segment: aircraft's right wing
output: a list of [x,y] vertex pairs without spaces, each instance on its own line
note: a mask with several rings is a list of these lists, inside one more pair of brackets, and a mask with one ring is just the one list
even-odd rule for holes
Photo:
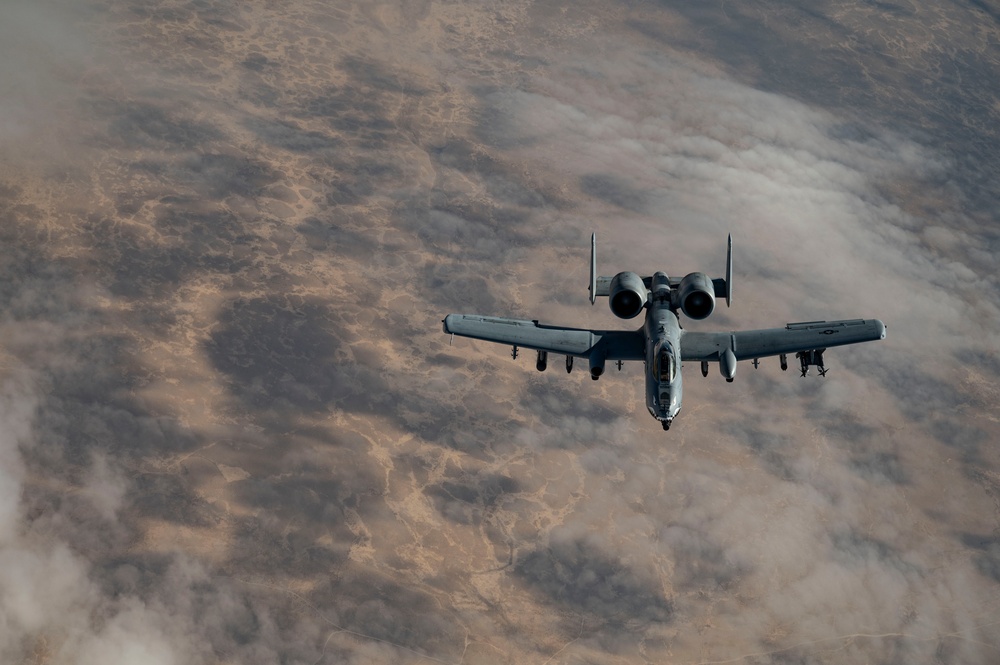
[[876,319],[868,320],[858,320],[802,322],[788,324],[783,328],[718,333],[684,332],[681,342],[682,361],[718,361],[723,353],[731,348],[737,361],[825,348],[884,339],[887,330],[882,321]]
[[578,357],[589,357],[594,350],[602,351],[606,360],[643,360],[645,356],[644,336],[641,330],[631,331],[597,331],[549,326],[534,321],[475,315],[450,314],[443,321],[443,328],[446,333],[514,346]]

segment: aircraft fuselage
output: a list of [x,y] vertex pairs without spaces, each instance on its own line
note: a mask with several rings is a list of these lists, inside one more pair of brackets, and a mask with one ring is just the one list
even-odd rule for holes
[[670,424],[681,408],[682,403],[681,344],[681,331],[679,322],[671,302],[671,291],[668,277],[665,273],[657,272],[652,279],[650,298],[647,308],[644,329],[646,341],[645,357],[646,391],[647,407],[652,416],[663,424],[664,429],[668,429]]

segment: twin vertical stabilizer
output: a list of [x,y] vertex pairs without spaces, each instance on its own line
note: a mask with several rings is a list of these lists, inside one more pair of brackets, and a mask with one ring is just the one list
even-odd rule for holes
[[[596,265],[596,233],[592,233],[591,240],[590,277],[589,282],[590,301],[593,306],[598,296],[609,296],[613,277],[598,276]],[[724,296],[728,307],[732,306],[733,274],[733,261],[732,256],[733,246],[732,235],[729,234],[727,242],[727,254],[725,278],[711,279],[711,289],[716,297]],[[671,288],[676,290],[681,284],[682,280],[676,279],[670,279]],[[642,280],[646,287],[650,288],[652,281],[652,277],[643,277]]]

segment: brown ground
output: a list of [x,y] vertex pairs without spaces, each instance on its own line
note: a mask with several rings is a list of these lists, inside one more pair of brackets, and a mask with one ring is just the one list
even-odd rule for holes
[[[988,80],[996,68],[996,31],[957,11],[929,21],[901,10],[873,14],[845,2],[821,18],[807,12],[584,3],[295,2],[114,3],[18,10],[4,37],[10,84],[0,156],[5,443],[12,522],[2,521],[0,603],[10,631],[0,642],[4,662],[406,662],[475,663],[996,662],[1000,592],[1000,486],[994,238],[974,173],[995,168],[982,129],[982,86],[954,89],[947,67]],[[585,306],[586,237],[592,228],[600,234],[602,266],[719,270],[726,229],[737,235],[737,303],[700,327],[758,327],[817,317],[881,316],[891,324],[887,343],[828,355],[835,370],[823,382],[745,366],[733,386],[687,368],[684,413],[668,436],[644,413],[639,366],[591,383],[585,371],[534,373],[532,356],[511,364],[504,348],[442,336],[439,321],[448,311],[474,311],[595,327],[632,326]]]

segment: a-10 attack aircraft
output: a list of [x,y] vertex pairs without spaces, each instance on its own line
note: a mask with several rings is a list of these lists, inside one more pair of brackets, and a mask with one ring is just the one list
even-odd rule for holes
[[697,332],[684,330],[679,322],[678,311],[695,320],[706,319],[715,310],[716,298],[725,298],[728,307],[732,301],[732,236],[728,242],[726,278],[711,279],[697,271],[677,280],[660,271],[647,278],[632,272],[621,272],[613,277],[596,276],[596,234],[591,237],[590,298],[592,305],[598,296],[608,296],[611,311],[621,319],[633,319],[646,309],[644,327],[633,331],[610,331],[555,327],[533,321],[484,316],[451,314],[443,320],[445,333],[511,345],[515,360],[521,347],[537,350],[536,369],[544,372],[549,353],[566,355],[566,372],[572,371],[574,358],[587,358],[592,379],[596,380],[603,374],[607,360],[615,362],[620,370],[624,361],[641,360],[645,363],[647,409],[666,431],[682,407],[682,362],[700,362],[702,375],[707,376],[710,362],[717,362],[726,381],[733,382],[738,361],[750,359],[756,369],[760,358],[779,355],[782,370],[787,370],[787,355],[796,354],[803,378],[812,365],[824,376],[823,352],[830,347],[884,339],[887,327],[878,319],[788,323],[784,328],[725,332]]

